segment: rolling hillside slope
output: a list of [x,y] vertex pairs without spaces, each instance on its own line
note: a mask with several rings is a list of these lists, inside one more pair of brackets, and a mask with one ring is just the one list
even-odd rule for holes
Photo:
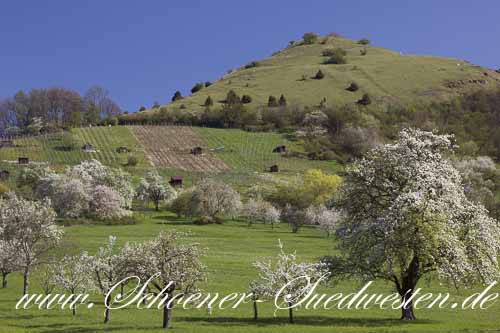
[[[211,85],[191,95],[167,105],[168,110],[183,109],[187,111],[202,111],[205,99],[211,95],[216,107],[220,106],[228,91],[232,89],[239,95],[247,94],[253,99],[248,105],[250,109],[267,104],[269,94],[278,97],[284,93],[289,105],[296,104],[306,106],[318,105],[322,99],[326,97],[327,105],[354,103],[365,93],[369,93],[376,105],[389,101],[403,103],[444,100],[452,96],[482,88],[489,89],[500,86],[500,74],[492,70],[479,67],[462,60],[430,56],[407,55],[379,47],[359,44],[349,39],[329,37],[323,37],[317,44],[303,45],[300,41],[276,53],[269,58],[258,61],[258,66],[249,68],[242,67],[225,75]],[[341,48],[347,52],[347,64],[323,64],[327,57],[321,55],[323,50]],[[356,82],[360,88],[356,93],[345,90],[351,82]],[[312,79],[319,69],[326,75],[322,80]],[[206,78],[200,77],[198,81],[203,82]],[[366,48],[366,56],[360,53]],[[144,111],[153,113],[158,109]]]

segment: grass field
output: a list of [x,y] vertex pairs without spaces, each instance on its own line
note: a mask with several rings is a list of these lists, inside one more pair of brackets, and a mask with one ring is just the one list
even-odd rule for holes
[[[440,57],[403,54],[399,52],[375,46],[362,46],[352,40],[341,38],[328,38],[324,44],[300,45],[286,48],[265,59],[247,59],[259,61],[259,66],[246,69],[242,67],[222,76],[210,86],[182,99],[167,105],[169,110],[179,109],[182,104],[188,111],[202,111],[205,99],[209,96],[220,106],[217,102],[224,100],[228,91],[233,90],[241,96],[246,94],[252,97],[252,103],[248,104],[249,110],[267,104],[269,94],[278,97],[284,93],[289,105],[315,106],[325,97],[329,106],[354,103],[365,93],[369,93],[376,105],[388,101],[406,103],[436,101],[445,100],[452,96],[479,88],[492,88],[500,86],[500,74],[492,70],[473,65],[463,60]],[[322,64],[327,58],[322,56],[322,50],[339,47],[347,51],[347,64],[340,65]],[[355,93],[345,90],[351,82],[357,82],[361,88]],[[326,75],[322,80],[311,79],[319,69]],[[455,88],[448,88],[448,82],[464,81]],[[485,84],[474,83],[469,80],[486,80]],[[359,55],[362,49],[368,50],[365,56]],[[200,77],[198,81],[204,81],[208,78]]]
[[[65,227],[65,237],[59,255],[88,250],[92,255],[110,234],[117,235],[119,244],[132,240],[141,241],[153,237],[161,230],[173,229],[193,232],[192,239],[208,249],[207,255],[203,260],[209,271],[209,282],[203,286],[203,291],[223,294],[246,291],[248,284],[257,274],[251,263],[262,256],[274,255],[277,251],[277,243],[280,238],[288,251],[296,250],[301,260],[312,260],[334,252],[334,243],[312,227],[303,228],[298,234],[293,234],[285,224],[272,231],[270,226],[260,224],[249,227],[238,221],[228,221],[222,225],[195,226],[166,213],[145,213],[137,216],[144,222],[136,225],[109,226],[89,225]],[[209,315],[206,310],[173,310],[173,332],[379,332],[474,332],[496,330],[500,327],[499,304],[487,310],[417,310],[418,321],[409,323],[398,321],[399,311],[363,310],[296,311],[296,325],[287,324],[287,311],[278,311],[275,318],[271,303],[259,305],[261,320],[253,322],[251,304],[245,304],[235,310],[215,310]],[[91,300],[97,304],[92,310],[80,309],[74,318],[69,311],[53,310],[49,311],[29,310],[15,310],[14,306],[22,291],[20,274],[13,274],[9,279],[8,289],[0,289],[0,325],[2,332],[118,332],[161,332],[161,312],[157,310],[138,310],[134,308],[113,311],[109,325],[102,324],[103,309],[101,296],[93,296]],[[362,285],[353,280],[321,290],[328,293],[354,291]],[[430,292],[447,292],[447,288],[436,283],[428,284],[423,280],[419,286]],[[393,293],[391,286],[378,282],[371,290],[378,293]],[[473,291],[459,292],[452,291],[454,299],[462,299]],[[31,279],[32,291],[39,290],[35,274]]]

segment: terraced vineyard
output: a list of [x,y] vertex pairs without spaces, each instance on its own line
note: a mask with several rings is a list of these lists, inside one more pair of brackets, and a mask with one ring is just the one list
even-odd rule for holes
[[260,172],[267,171],[271,165],[278,165],[280,172],[296,172],[303,171],[307,169],[316,168],[328,171],[334,171],[338,166],[335,161],[315,161],[302,157],[292,157],[286,154],[272,153],[273,149],[279,145],[286,145],[288,152],[303,153],[303,147],[297,142],[287,140],[282,134],[274,133],[262,133],[248,132],[236,129],[194,128],[194,131],[200,135],[206,143],[209,149],[213,149],[216,155],[235,171],[244,172],[250,172],[255,171]]
[[[147,156],[154,165],[159,168],[166,168],[186,171],[215,172],[227,171],[229,168],[223,161],[219,159],[211,152],[207,150],[207,146],[201,137],[196,134],[190,127],[172,126],[131,126],[130,128],[138,140],[145,148]],[[189,152],[193,147],[201,147],[204,153],[200,155],[194,155]]]
[[[7,164],[16,164],[19,157],[28,157],[30,161],[37,162],[46,162],[53,165],[67,165],[78,164],[81,160],[98,159],[103,163],[109,165],[118,166],[126,163],[128,154],[121,154],[116,152],[116,147],[125,146],[130,149],[132,154],[138,158],[139,166],[145,166],[146,159],[142,148],[136,140],[128,128],[116,126],[117,127],[105,127],[81,128],[73,129],[70,134],[75,142],[75,148],[71,150],[63,149],[62,133],[29,137],[24,137],[13,140],[14,147],[0,148],[0,162]],[[87,143],[95,147],[95,152],[86,152],[81,149],[81,146]]]

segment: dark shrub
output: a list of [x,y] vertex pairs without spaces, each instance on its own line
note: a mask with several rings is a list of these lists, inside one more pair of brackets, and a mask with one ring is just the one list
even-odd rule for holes
[[366,38],[363,38],[359,40],[358,41],[357,43],[362,45],[366,45],[370,44],[370,40]]
[[367,50],[366,49],[362,49],[361,51],[360,49],[360,55],[365,56],[367,54]]
[[254,68],[252,67],[257,67],[261,64],[260,63],[256,61],[253,61],[249,63],[244,66],[245,69]]
[[153,106],[152,104],[152,109],[160,108],[160,105],[158,101],[154,101]]
[[371,104],[371,99],[369,95],[370,94],[365,93],[360,100],[357,101],[357,104],[364,105],[366,106],[367,105]]
[[269,95],[268,102],[268,107],[277,107],[278,105],[278,103],[276,97],[271,95],[270,97]]
[[287,102],[285,96],[282,94],[279,99],[279,103],[278,101],[279,106],[286,106],[287,104]]
[[172,100],[172,102],[183,99],[182,95],[180,91],[176,91],[173,96],[171,100]]
[[201,216],[194,220],[193,223],[197,225],[206,225],[211,224],[213,223],[212,218],[211,218],[207,216]]
[[320,70],[318,70],[318,71],[314,77],[314,79],[320,80],[324,78],[324,75],[322,71]]
[[241,101],[243,104],[247,104],[252,102],[252,100],[251,96],[247,95],[243,95],[241,99]]
[[206,81],[204,85],[206,86],[204,87],[208,87],[213,84],[211,83],[213,82],[208,81]]
[[333,55],[335,50],[331,48],[329,48],[322,51],[322,56],[328,56],[328,57]]
[[348,91],[354,92],[358,90],[359,88],[358,84],[356,82],[352,82],[346,89]]
[[312,32],[308,32],[303,35],[303,42],[308,45],[316,43],[318,39],[318,35]]
[[187,108],[185,104],[181,104],[180,107],[180,109],[186,109]]
[[193,94],[201,90],[204,86],[204,84],[202,83],[196,83],[191,89],[191,93],[193,93]]
[[225,104],[230,105],[236,105],[241,104],[241,101],[239,96],[232,90],[230,90],[227,94],[225,102]]
[[333,50],[331,55],[325,62],[325,64],[344,64],[347,62],[345,58],[346,54],[346,52],[344,49],[338,48],[334,50]]
[[128,156],[127,162],[127,166],[136,166],[138,163],[138,158],[135,156],[132,155]]
[[142,105],[139,109],[139,112],[145,111],[147,109],[143,106]]
[[212,98],[209,96],[208,96],[205,101],[204,104],[205,107],[208,107],[213,106],[214,103]]

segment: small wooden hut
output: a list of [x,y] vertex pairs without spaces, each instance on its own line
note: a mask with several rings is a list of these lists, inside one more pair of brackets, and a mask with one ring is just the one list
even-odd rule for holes
[[272,152],[275,153],[282,153],[286,152],[286,146],[284,145],[280,145],[276,147],[275,147]]
[[180,176],[172,176],[169,182],[170,185],[175,188],[181,187],[182,189],[183,185],[183,178]]
[[204,150],[200,147],[195,147],[191,149],[190,153],[194,155],[202,155],[203,151]]
[[18,164],[29,164],[29,158],[27,157],[19,157],[18,160]]

